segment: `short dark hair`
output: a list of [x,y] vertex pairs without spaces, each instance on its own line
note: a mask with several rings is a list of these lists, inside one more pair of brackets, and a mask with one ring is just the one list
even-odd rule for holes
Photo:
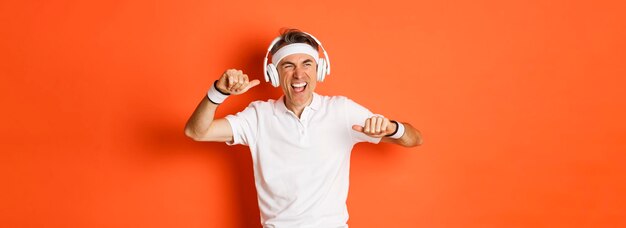
[[303,32],[298,29],[292,28],[282,28],[280,34],[281,32],[281,40],[276,43],[270,51],[272,55],[276,53],[280,48],[289,44],[296,43],[305,43],[310,45],[316,50],[318,50],[318,43],[310,36]]

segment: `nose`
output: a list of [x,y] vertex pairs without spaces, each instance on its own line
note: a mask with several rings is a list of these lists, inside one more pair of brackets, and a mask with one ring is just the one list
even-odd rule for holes
[[306,73],[304,67],[298,66],[297,68],[296,66],[294,73],[294,77],[298,79],[306,76]]

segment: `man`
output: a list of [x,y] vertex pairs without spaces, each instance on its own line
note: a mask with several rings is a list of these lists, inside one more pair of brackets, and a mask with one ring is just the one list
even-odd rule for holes
[[[359,142],[378,143],[382,141],[409,147],[423,144],[421,134],[409,124],[392,121],[380,115],[375,115],[365,108],[345,97],[340,96],[328,97],[314,93],[317,81],[322,80],[331,71],[328,56],[318,40],[309,34],[295,29],[288,29],[272,42],[267,53],[272,55],[272,62],[266,65],[266,81],[282,88],[284,95],[277,100],[259,101],[252,102],[244,111],[218,119],[214,119],[216,108],[230,95],[239,95],[258,85],[260,80],[250,80],[241,70],[227,69],[202,100],[186,124],[185,132],[187,136],[197,141],[225,142],[229,145],[241,144],[249,146],[253,158],[254,174],[263,228],[302,227],[347,227],[348,214],[346,203],[348,190],[350,153],[354,145]],[[318,53],[318,46],[324,50],[324,59]]]

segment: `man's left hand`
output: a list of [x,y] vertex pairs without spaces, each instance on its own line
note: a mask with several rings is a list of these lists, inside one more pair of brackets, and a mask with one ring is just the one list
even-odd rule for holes
[[388,119],[384,117],[380,116],[374,116],[365,120],[364,126],[354,125],[353,124],[352,129],[356,131],[361,132],[371,137],[380,138],[392,133],[397,129],[397,125],[393,123]]

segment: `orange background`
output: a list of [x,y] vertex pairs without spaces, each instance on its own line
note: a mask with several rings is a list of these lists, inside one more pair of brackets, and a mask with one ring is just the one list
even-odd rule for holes
[[[260,227],[251,160],[247,147],[191,141],[182,134],[185,122],[212,83],[226,68],[241,68],[253,78],[262,79],[262,62],[267,46],[281,27],[297,27],[321,39],[332,60],[332,73],[317,89],[320,94],[348,96],[378,114],[411,123],[423,133],[425,142],[420,148],[405,148],[393,145],[358,144],[353,151],[349,199],[350,227],[626,227],[626,76],[626,12],[623,1],[305,1],[296,2],[252,1],[0,1],[0,118],[2,122],[0,169],[0,227]],[[282,92],[265,83],[243,95],[230,98],[217,112],[220,117],[243,109],[251,100],[277,98]]]

